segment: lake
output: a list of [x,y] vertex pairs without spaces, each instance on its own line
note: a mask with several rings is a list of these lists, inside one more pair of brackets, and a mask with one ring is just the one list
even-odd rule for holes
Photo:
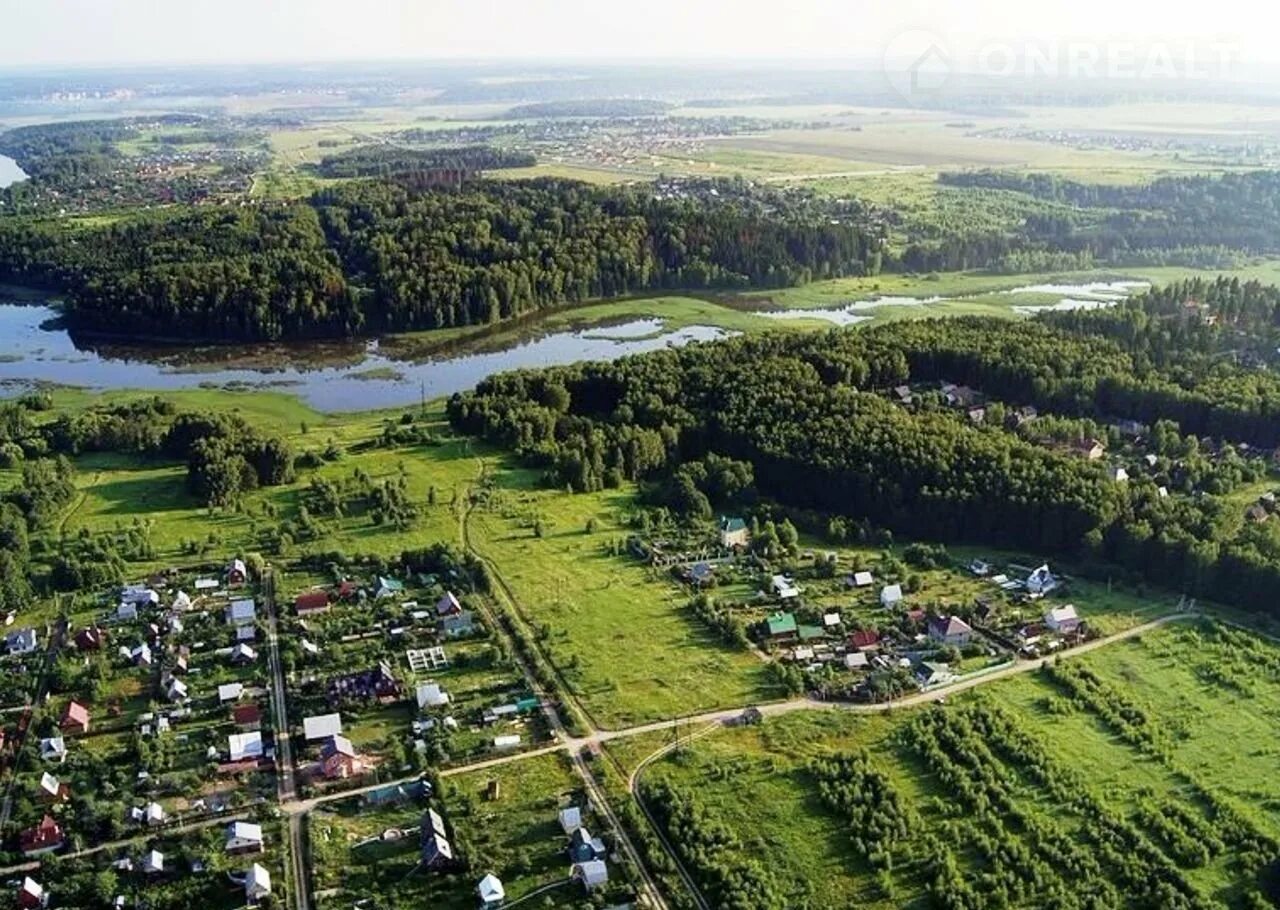
[[100,390],[113,389],[170,390],[209,387],[272,389],[294,394],[319,411],[335,412],[397,407],[470,389],[488,375],[505,370],[566,364],[582,360],[601,360],[726,337],[733,333],[709,326],[690,326],[666,332],[660,319],[637,319],[617,325],[546,333],[535,337],[487,346],[476,345],[426,359],[398,359],[377,339],[312,343],[183,347],[124,345],[77,340],[55,323],[57,312],[48,306],[6,302],[0,295],[0,395],[15,395],[43,382]]
[[4,155],[0,155],[0,189],[7,187],[14,183],[27,179],[27,175],[23,171],[13,159]]

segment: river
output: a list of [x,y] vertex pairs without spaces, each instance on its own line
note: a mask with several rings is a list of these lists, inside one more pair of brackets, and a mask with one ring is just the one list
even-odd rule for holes
[[7,187],[14,183],[27,179],[27,175],[12,158],[0,154],[0,189]]
[[425,359],[402,359],[388,352],[393,345],[375,339],[339,342],[209,346],[199,348],[105,344],[77,340],[56,324],[57,311],[45,305],[6,302],[0,291],[0,396],[17,394],[43,382],[97,390],[112,389],[168,390],[198,388],[273,389],[295,395],[322,412],[338,412],[397,407],[470,389],[489,374],[505,370],[608,359],[732,335],[719,328],[694,325],[667,332],[657,319],[638,319],[612,326],[550,332],[530,338],[485,346],[481,343]]

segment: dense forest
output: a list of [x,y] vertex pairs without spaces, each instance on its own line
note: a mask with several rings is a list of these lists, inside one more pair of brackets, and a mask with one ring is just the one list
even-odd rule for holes
[[482,145],[424,149],[409,149],[392,146],[360,146],[338,154],[324,157],[315,168],[316,174],[328,178],[374,177],[443,169],[476,172],[486,170],[527,167],[534,165],[536,161],[534,154]]
[[89,226],[23,218],[0,220],[0,280],[59,289],[67,294],[67,315],[74,328],[102,333],[208,339],[276,339],[350,335],[365,331],[421,329],[491,323],[542,307],[668,287],[707,288],[777,287],[875,269],[880,241],[875,224],[859,205],[820,201],[811,195],[755,189],[741,182],[692,186],[682,193],[636,188],[599,188],[562,180],[474,182],[457,191],[429,190],[394,181],[353,182],[321,191],[307,202],[212,209],[175,208]]
[[[681,481],[679,467],[714,454],[747,463],[757,491],[785,507],[935,540],[983,542],[1115,565],[1194,594],[1208,594],[1260,609],[1272,609],[1271,591],[1280,579],[1280,536],[1264,525],[1239,528],[1223,520],[1221,500],[1214,496],[1161,494],[1157,487],[1192,490],[1182,473],[1213,451],[1209,463],[1257,477],[1259,468],[1240,461],[1233,443],[1272,446],[1280,443],[1280,384],[1268,374],[1192,356],[1157,365],[1101,335],[1069,332],[1034,322],[1019,323],[971,318],[900,323],[870,330],[733,340],[602,363],[497,375],[449,403],[454,426],[511,448],[546,471],[549,482],[585,491],[615,485],[625,479],[658,480],[677,492],[717,473],[705,471]],[[1156,421],[1161,450],[1169,460],[1168,474],[1114,482],[1104,462],[1090,461],[1072,450],[1091,427],[1122,420]],[[975,424],[961,408],[898,405],[886,390],[905,382],[936,384],[949,380],[982,391],[993,414],[1031,405],[1043,411],[1040,435],[997,421]],[[701,502],[691,493],[668,501]]]

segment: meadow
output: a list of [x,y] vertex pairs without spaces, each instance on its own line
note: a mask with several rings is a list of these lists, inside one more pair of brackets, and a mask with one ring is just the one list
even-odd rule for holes
[[[937,841],[953,859],[962,879],[976,887],[1000,881],[1004,863],[986,852],[983,838],[1005,825],[1010,843],[1035,851],[1037,832],[1056,831],[1060,847],[1094,851],[1091,825],[1054,785],[1040,780],[1024,756],[1039,750],[1048,769],[1102,803],[1117,824],[1133,824],[1156,850],[1146,863],[1174,862],[1194,895],[1230,906],[1246,906],[1250,891],[1275,892],[1274,869],[1249,867],[1244,848],[1212,847],[1213,834],[1236,825],[1256,838],[1280,840],[1280,803],[1273,788],[1277,748],[1270,733],[1280,715],[1280,649],[1253,634],[1197,619],[1171,625],[1078,658],[1063,657],[1060,665],[1084,668],[1100,680],[1093,694],[1072,696],[1050,673],[1028,673],[948,700],[946,705],[861,718],[837,711],[799,713],[704,737],[647,768],[644,784],[665,783],[692,795],[754,855],[769,855],[768,872],[793,906],[924,907],[937,883],[927,857]],[[1028,821],[1020,825],[997,811],[992,821],[976,820],[951,778],[912,744],[911,727],[945,718],[954,733],[975,717],[975,709],[993,711],[1030,744],[1022,751],[1001,746],[999,734],[986,738],[1017,812]],[[816,777],[813,759],[862,752],[910,815],[909,833],[889,846],[892,864],[875,863],[857,846],[871,835],[833,809]],[[1188,850],[1172,829],[1152,821],[1152,811],[1195,827],[1210,847],[1206,855]],[[633,768],[656,743],[609,743],[609,753],[625,768]],[[1105,712],[1106,702],[1123,703],[1144,720],[1141,734]],[[1103,871],[1123,892],[1132,887],[1102,851]]]

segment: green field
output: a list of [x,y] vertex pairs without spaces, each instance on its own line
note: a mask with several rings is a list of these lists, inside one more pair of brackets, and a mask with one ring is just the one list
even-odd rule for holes
[[[1276,887],[1269,873],[1241,865],[1242,852],[1229,846],[1201,861],[1176,860],[1178,846],[1145,826],[1141,811],[1169,804],[1183,807],[1210,830],[1221,830],[1222,811],[1236,813],[1253,836],[1280,839],[1280,805],[1273,787],[1278,750],[1270,733],[1280,718],[1280,648],[1244,633],[1209,624],[1180,623],[1063,663],[1085,666],[1145,717],[1145,730],[1160,747],[1139,746],[1088,702],[1072,699],[1043,673],[1027,674],[951,700],[945,706],[859,719],[840,712],[807,712],[702,739],[648,768],[645,782],[665,781],[697,797],[710,814],[742,840],[748,852],[770,854],[769,875],[794,906],[924,906],[932,874],[924,861],[926,837],[940,838],[966,880],[976,887],[993,864],[972,846],[984,823],[973,816],[946,781],[909,744],[904,729],[923,716],[965,718],[974,706],[993,706],[1043,750],[1051,767],[1103,801],[1109,813],[1136,826],[1181,870],[1196,895],[1232,906],[1244,906],[1246,892]],[[859,834],[823,800],[809,762],[816,757],[864,750],[914,816],[909,835],[892,848],[892,873],[876,872],[850,843]],[[1087,850],[1089,819],[1062,802],[989,739],[1017,809]],[[633,767],[655,744],[611,743],[609,752],[626,767]],[[997,811],[1014,840],[1034,850],[1034,836]]]

